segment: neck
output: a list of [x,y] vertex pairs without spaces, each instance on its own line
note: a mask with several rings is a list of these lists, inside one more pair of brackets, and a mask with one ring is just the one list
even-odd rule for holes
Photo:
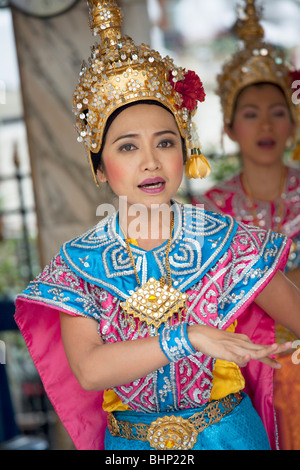
[[170,231],[172,212],[170,204],[163,204],[161,205],[152,205],[150,209],[143,205],[138,205],[127,207],[125,210],[120,207],[119,214],[119,223],[124,236],[127,239],[135,239],[140,247],[146,250],[150,250],[160,245],[170,238]]
[[252,197],[257,200],[266,201],[270,202],[278,199],[281,195],[284,188],[286,169],[282,162],[272,166],[257,166],[248,162],[243,165],[242,180],[245,189],[251,192]]

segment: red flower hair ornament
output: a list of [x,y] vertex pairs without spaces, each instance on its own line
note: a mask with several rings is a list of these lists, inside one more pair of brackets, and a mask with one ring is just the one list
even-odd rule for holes
[[195,110],[197,106],[197,101],[203,102],[205,99],[205,93],[202,82],[197,74],[193,71],[188,70],[185,74],[183,80],[175,81],[173,76],[171,74],[169,80],[173,88],[181,95],[182,99],[182,103],[180,107],[184,107],[191,111]]
[[[198,101],[203,102],[205,99],[205,93],[202,82],[197,74],[193,71],[187,71],[186,73],[184,68],[182,72],[185,72],[183,80],[176,80],[170,73],[169,80],[174,90],[180,94],[182,100],[180,108],[185,108],[189,111],[192,112],[196,110]],[[188,159],[185,166],[185,174],[187,178],[204,178],[210,174],[211,168],[208,162],[202,154],[200,148],[200,144],[194,123],[191,128],[192,140],[194,147],[191,151],[191,154]]]

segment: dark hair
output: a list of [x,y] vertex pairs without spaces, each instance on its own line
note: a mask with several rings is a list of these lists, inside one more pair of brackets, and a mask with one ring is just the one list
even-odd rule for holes
[[[90,152],[94,171],[96,173],[98,169],[103,169],[102,153],[105,142],[106,135],[110,126],[114,120],[121,112],[130,107],[134,105],[141,104],[157,105],[168,111],[173,116],[172,112],[168,108],[158,101],[154,100],[139,100],[134,102],[127,104],[115,110],[108,118],[103,132],[102,143],[100,150],[96,153]],[[182,146],[184,161],[186,164],[187,156],[186,145],[184,139],[182,138]]]

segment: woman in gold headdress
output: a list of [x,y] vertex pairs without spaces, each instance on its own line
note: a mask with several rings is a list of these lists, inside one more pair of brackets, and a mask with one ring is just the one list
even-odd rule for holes
[[[287,145],[290,141],[295,142],[294,160],[299,160],[299,146],[297,146],[297,134],[300,130],[300,110],[293,85],[300,73],[292,69],[283,56],[277,49],[263,41],[264,32],[259,22],[259,18],[253,0],[247,0],[243,20],[238,20],[237,27],[238,34],[245,46],[226,64],[218,78],[218,89],[224,116],[224,129],[228,136],[239,145],[242,167],[241,172],[211,189],[203,196],[196,197],[193,201],[198,204],[202,202],[207,210],[214,210],[231,215],[240,222],[283,233],[293,239],[292,246],[286,268],[286,274],[299,288],[300,284],[300,168],[285,165],[283,157]],[[275,372],[275,402],[279,432],[280,447],[284,449],[300,449],[300,411],[298,406],[300,389],[300,371],[293,359],[293,352],[284,354],[277,359],[284,365],[281,370]],[[296,341],[296,337],[277,324],[277,339]]]
[[[87,149],[96,182],[107,183],[119,198],[119,211],[111,214],[88,232],[64,244],[60,252],[17,299],[15,316],[49,396],[78,449],[267,449],[276,447],[270,388],[271,371],[279,365],[270,355],[290,348],[291,343],[275,344],[270,326],[275,319],[284,317],[287,325],[299,333],[299,291],[282,275],[290,244],[285,236],[240,226],[235,220],[175,202],[174,198],[181,181],[184,165],[188,176],[203,176],[209,172],[209,166],[196,145],[197,139],[192,121],[197,105],[205,96],[201,81],[195,73],[176,67],[170,57],[163,58],[145,45],[137,46],[120,32],[120,13],[115,1],[90,1],[91,27],[101,35],[101,44],[94,46],[88,63],[83,65],[73,100],[79,137]],[[255,319],[255,332],[247,311],[253,302],[265,309]],[[245,382],[240,370],[242,366],[249,370],[249,389],[258,412],[244,391]],[[253,332],[262,334],[261,341],[253,341]],[[234,332],[237,324],[244,334]]]

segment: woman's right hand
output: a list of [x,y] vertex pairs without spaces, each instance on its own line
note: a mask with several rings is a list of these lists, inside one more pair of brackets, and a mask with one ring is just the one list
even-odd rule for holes
[[247,335],[229,332],[204,325],[192,325],[188,327],[188,337],[194,349],[206,355],[219,359],[235,363],[240,367],[245,367],[250,360],[258,360],[276,369],[280,369],[281,365],[278,361],[268,356],[286,351],[291,348],[291,342],[280,344],[275,343],[270,345],[262,345],[253,343]]

